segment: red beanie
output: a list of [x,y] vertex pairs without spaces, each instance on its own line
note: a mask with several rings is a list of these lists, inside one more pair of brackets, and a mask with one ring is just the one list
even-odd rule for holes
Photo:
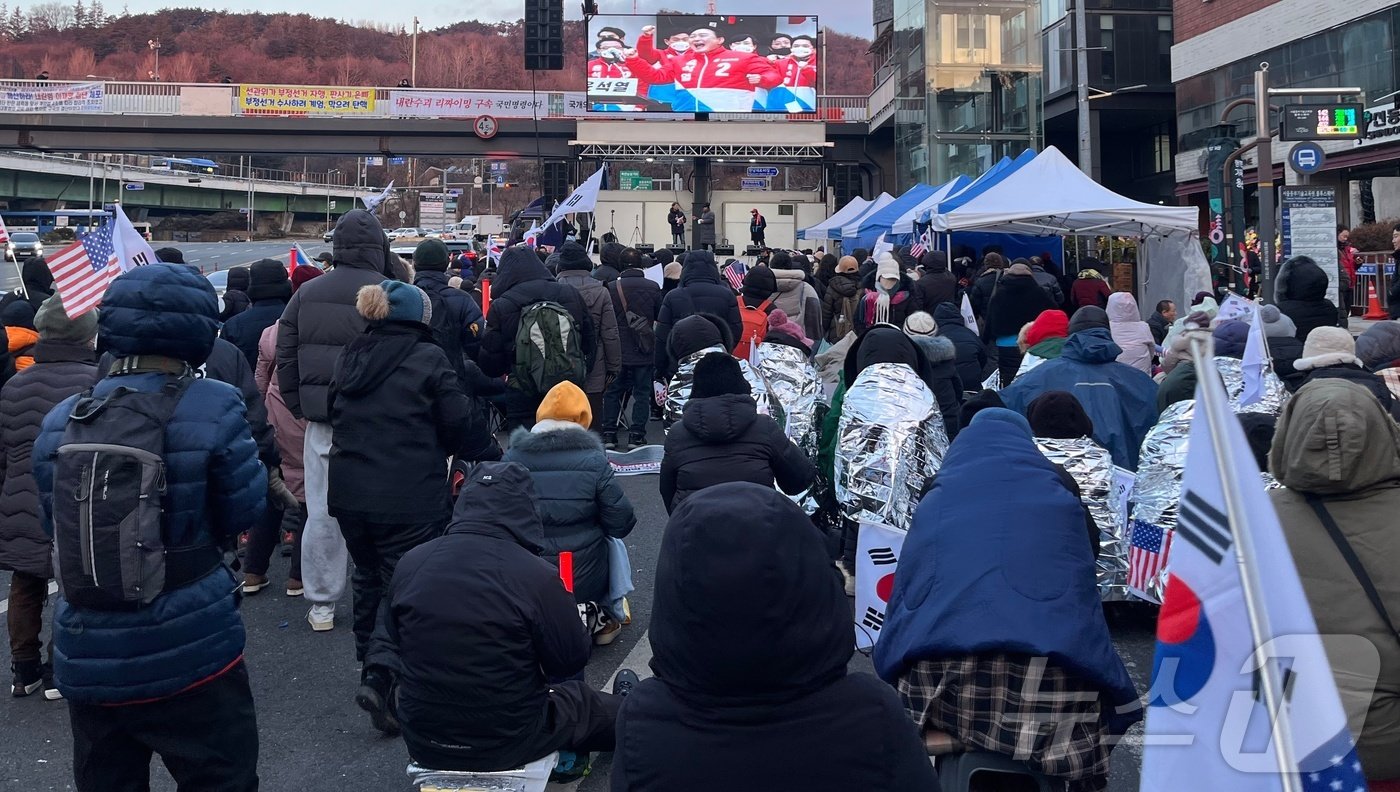
[[1054,309],[1044,311],[1035,319],[1026,334],[1026,342],[1028,346],[1034,346],[1047,339],[1068,336],[1069,319],[1063,311]]
[[323,274],[322,270],[316,267],[303,265],[293,268],[291,275],[291,280],[294,291],[306,282]]

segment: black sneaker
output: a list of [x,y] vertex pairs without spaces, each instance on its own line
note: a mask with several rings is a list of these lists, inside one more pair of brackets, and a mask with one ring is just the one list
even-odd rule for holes
[[638,675],[630,669],[624,668],[618,671],[614,680],[612,691],[614,695],[625,697],[640,683],[640,679]]
[[629,437],[629,445],[634,448],[635,448],[647,445],[647,439],[645,435],[639,434],[631,434]]
[[379,669],[366,669],[362,674],[362,680],[356,696],[356,704],[370,715],[374,727],[386,736],[397,736],[400,731],[400,726],[394,714],[390,711],[389,702],[391,683],[390,677]]
[[45,687],[43,695],[46,700],[55,701],[62,700],[63,696],[54,684],[52,663],[43,663],[41,674]]
[[606,450],[610,451],[617,450],[618,442],[618,437],[617,432],[603,432],[602,435],[603,443]]
[[44,683],[41,663],[37,660],[31,661],[12,661],[11,669],[14,676],[12,687],[12,697],[27,697],[43,687]]

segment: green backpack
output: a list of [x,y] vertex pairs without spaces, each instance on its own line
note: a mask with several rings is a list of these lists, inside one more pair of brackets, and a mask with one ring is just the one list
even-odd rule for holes
[[521,313],[515,340],[515,361],[510,383],[514,388],[534,397],[542,397],[556,385],[564,381],[570,381],[582,388],[586,380],[588,369],[582,349],[582,338],[573,316],[566,308],[555,302],[543,301],[527,306]]

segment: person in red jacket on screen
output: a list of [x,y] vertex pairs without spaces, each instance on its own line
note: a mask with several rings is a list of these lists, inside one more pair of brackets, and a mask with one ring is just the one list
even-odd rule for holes
[[[682,56],[654,65],[634,54],[625,64],[639,80],[650,85],[672,82],[679,88],[671,109],[683,112],[747,112],[753,110],[756,88],[771,89],[782,84],[782,75],[777,66],[757,54],[737,52],[727,49],[717,21],[693,31],[690,36],[690,50]],[[638,41],[638,49],[652,46],[655,26],[644,26]]]

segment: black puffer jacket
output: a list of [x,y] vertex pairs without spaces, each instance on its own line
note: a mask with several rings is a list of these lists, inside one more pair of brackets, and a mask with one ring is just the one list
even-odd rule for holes
[[664,296],[658,316],[655,362],[658,379],[664,380],[674,372],[676,361],[669,359],[668,342],[672,327],[682,319],[700,313],[710,313],[723,319],[729,327],[731,339],[742,338],[742,320],[735,292],[724,283],[720,275],[712,253],[705,251],[692,251],[686,254],[679,286]]
[[988,359],[986,348],[975,331],[965,327],[965,320],[957,306],[950,303],[943,303],[936,307],[933,315],[939,329],[938,335],[947,338],[954,344],[956,369],[964,392],[981,390]]
[[[657,567],[651,638],[655,678],[642,681],[625,700],[618,718],[611,778],[613,792],[703,792],[727,786],[747,790],[938,792],[939,785],[922,741],[893,689],[871,675],[847,673],[852,650],[850,608],[821,536],[801,509],[767,485],[731,483],[718,486],[678,507],[665,530]],[[742,768],[742,782],[735,784],[734,768]]]
[[544,529],[544,556],[557,563],[558,554],[565,551],[574,553],[574,595],[579,602],[604,602],[609,588],[609,556],[606,537],[624,538],[637,525],[634,510],[615,478],[599,438],[580,426],[542,431],[515,430],[503,461],[519,463],[529,469],[538,495],[536,503]]
[[446,460],[455,454],[467,459],[489,458],[495,442],[458,382],[453,368],[427,328],[420,324],[387,322],[371,330],[347,346],[336,365],[330,403],[333,440],[329,456],[328,501],[330,515],[388,524],[415,524],[446,520],[451,510]]
[[988,340],[1017,335],[1024,325],[1033,321],[1043,312],[1057,307],[1051,298],[1033,276],[1018,275],[1003,274],[999,287],[989,300],[986,315],[985,335]]
[[852,273],[835,273],[829,280],[823,297],[822,312],[824,327],[824,336],[830,343],[837,343],[845,333],[838,333],[838,320],[849,310],[848,320],[853,331],[856,325],[856,319],[862,308],[862,297],[864,293],[858,274]]
[[295,417],[317,422],[330,421],[328,393],[334,369],[343,349],[363,334],[367,324],[354,307],[359,288],[394,277],[389,244],[377,219],[367,211],[353,210],[340,217],[333,235],[333,269],[325,275],[306,282],[296,291],[281,318],[277,346],[277,371],[280,390],[289,410]]
[[280,298],[268,298],[254,301],[249,308],[229,319],[220,330],[221,337],[233,344],[243,353],[251,369],[256,367],[258,355],[258,347],[263,331],[267,328],[277,323],[285,311],[288,301]]
[[555,302],[567,309],[581,333],[580,343],[586,362],[594,359],[597,335],[584,301],[576,288],[557,282],[535,253],[525,248],[514,247],[503,252],[497,276],[491,281],[492,297],[479,351],[478,363],[488,376],[496,377],[510,373],[515,363],[515,341],[521,315],[526,308],[540,302]]
[[[608,287],[612,297],[612,303],[616,316],[620,339],[623,366],[630,367],[654,365],[655,357],[655,322],[658,317],[663,296],[661,287],[646,277],[642,269],[630,268],[623,271]],[[651,320],[653,329],[647,333],[648,346],[644,349],[638,340],[638,335],[628,325],[623,305],[623,298],[618,292],[624,289],[627,306],[631,312]]]
[[930,311],[942,303],[955,303],[958,299],[958,280],[949,270],[946,252],[938,251],[929,251],[922,256],[923,274],[915,284],[915,288],[920,292],[922,305],[926,311]]
[[773,418],[758,414],[754,399],[748,394],[726,394],[705,398],[692,398],[685,404],[682,420],[673,426],[667,435],[660,477],[660,490],[663,502],[669,514],[696,491],[726,482],[746,481],[772,488],[775,484],[788,494],[798,494],[811,485],[816,473],[815,465],[787,437]]
[[44,578],[51,577],[52,541],[41,526],[38,488],[33,475],[31,452],[43,419],[53,407],[67,398],[92,386],[97,379],[96,354],[90,347],[40,340],[34,348],[34,363],[4,384],[0,391],[0,467],[3,485],[0,495],[0,568]]
[[1307,257],[1297,257],[1287,262],[1281,275],[1279,284],[1281,288],[1286,287],[1277,304],[1280,311],[1293,321],[1297,331],[1296,338],[1305,342],[1308,334],[1317,327],[1339,327],[1339,314],[1335,305],[1327,299],[1328,277],[1321,267]]
[[411,756],[417,746],[432,743],[462,746],[460,769],[497,770],[519,767],[540,757],[538,737],[548,731],[549,680],[568,678],[584,671],[592,644],[580,621],[573,596],[560,585],[557,569],[539,556],[545,541],[529,472],[519,465],[487,463],[477,466],[459,496],[447,534],[410,550],[401,558],[385,596],[382,616],[371,641],[366,664],[391,670],[398,678],[395,708]]
[[413,284],[428,294],[432,302],[432,315],[431,322],[434,338],[443,349],[458,375],[459,380],[466,381],[468,375],[464,361],[477,359],[478,339],[485,323],[480,307],[464,290],[452,287],[445,272],[424,270],[416,273]]
[[949,338],[938,336],[910,336],[924,354],[927,364],[925,380],[930,386],[937,401],[949,441],[958,433],[960,409],[963,398],[963,389],[956,363],[957,352],[954,344]]

